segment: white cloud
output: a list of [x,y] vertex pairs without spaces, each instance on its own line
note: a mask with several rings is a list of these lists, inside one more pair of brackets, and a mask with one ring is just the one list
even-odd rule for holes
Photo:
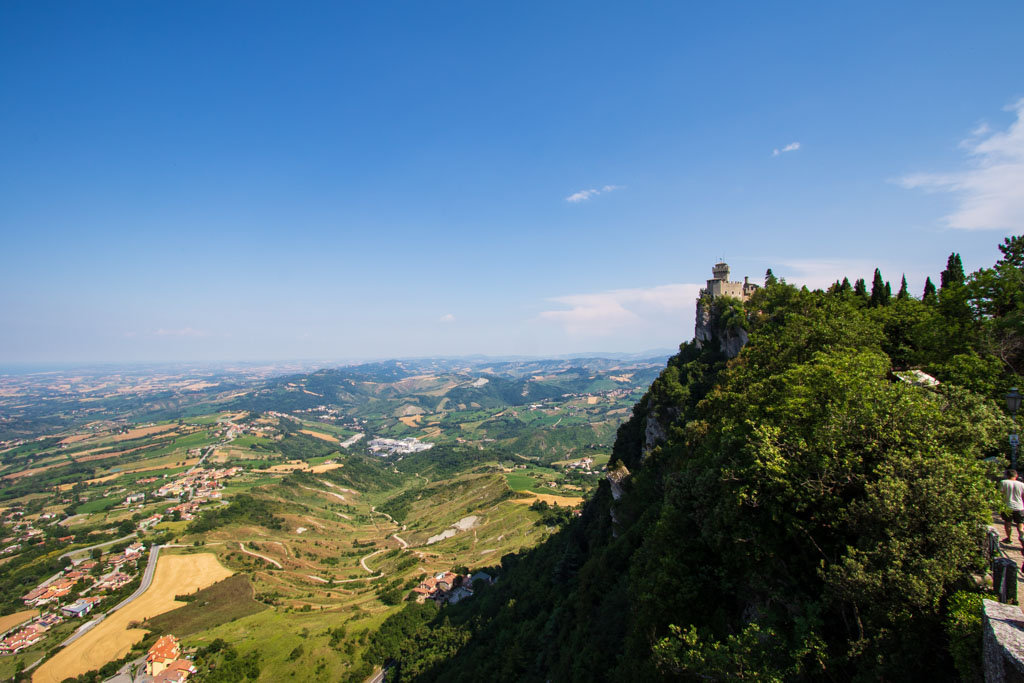
[[449,312],[448,314],[442,315],[439,319],[440,322],[446,323],[450,323],[455,321],[455,316]]
[[597,293],[569,295],[554,297],[549,300],[569,307],[565,309],[544,311],[539,314],[540,320],[562,325],[568,333],[576,335],[606,335],[631,327],[642,326],[668,316],[684,315],[686,310],[694,305],[701,286],[696,284],[668,284],[649,288],[623,289]]
[[1019,230],[1024,228],[1024,97],[1008,108],[1017,118],[1005,131],[994,131],[986,124],[979,125],[961,145],[969,154],[967,170],[945,173],[918,173],[906,175],[898,181],[904,188],[955,194],[958,202],[957,210],[942,219],[949,227],[968,230],[1000,229],[1005,230]]
[[162,328],[158,329],[153,333],[157,336],[197,337],[203,337],[208,336],[207,332],[189,327],[179,329],[166,329]]
[[780,149],[776,147],[773,151],[773,156],[778,156],[782,153],[792,152],[800,149],[802,143],[795,141]]
[[605,185],[599,189],[594,188],[581,190],[574,193],[565,198],[566,201],[572,203],[578,203],[586,201],[598,195],[624,189],[624,186],[614,185]]

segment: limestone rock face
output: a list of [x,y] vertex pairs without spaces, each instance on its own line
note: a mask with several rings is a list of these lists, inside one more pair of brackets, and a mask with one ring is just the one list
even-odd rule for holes
[[696,308],[695,339],[698,348],[703,348],[705,344],[711,341],[713,337],[712,331],[711,300],[699,299]]
[[703,296],[698,302],[696,307],[695,342],[699,349],[717,339],[721,351],[729,359],[736,357],[749,340],[747,332],[741,327],[724,325],[721,320],[721,310],[714,300]]
[[609,483],[613,499],[618,500],[623,496],[624,492],[623,485],[630,475],[629,470],[623,465],[621,465],[609,473],[605,476]]
[[721,340],[721,349],[729,359],[736,357],[749,340],[746,330],[740,328],[726,332]]
[[[644,442],[642,452],[642,460],[646,460],[655,446],[666,439],[666,431],[660,420],[656,411],[649,405],[650,411],[645,419],[645,425]],[[648,402],[650,405],[650,398]]]

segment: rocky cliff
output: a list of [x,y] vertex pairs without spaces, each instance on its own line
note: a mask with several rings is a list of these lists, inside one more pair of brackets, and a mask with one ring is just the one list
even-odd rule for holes
[[703,296],[698,300],[696,309],[695,342],[699,349],[711,344],[717,344],[722,353],[729,359],[736,357],[749,340],[748,333],[744,327],[745,321],[742,304],[740,301],[726,297],[712,298],[708,296]]

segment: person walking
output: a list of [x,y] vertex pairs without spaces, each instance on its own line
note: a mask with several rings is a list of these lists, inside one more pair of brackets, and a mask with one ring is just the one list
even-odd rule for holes
[[1022,523],[1024,523],[1024,482],[1018,481],[1018,471],[1009,468],[1006,473],[1006,478],[999,483],[1004,503],[1004,510],[1000,513],[1003,519],[1006,536],[1002,543],[1012,543],[1011,532],[1011,524],[1016,527],[1018,538],[1024,547],[1024,534],[1022,534]]

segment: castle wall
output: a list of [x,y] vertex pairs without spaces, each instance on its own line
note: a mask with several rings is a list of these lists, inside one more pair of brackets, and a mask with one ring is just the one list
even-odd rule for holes
[[714,298],[722,296],[727,296],[739,299],[745,299],[750,295],[745,291],[746,289],[743,282],[732,282],[721,280],[713,279],[707,281],[707,292]]

